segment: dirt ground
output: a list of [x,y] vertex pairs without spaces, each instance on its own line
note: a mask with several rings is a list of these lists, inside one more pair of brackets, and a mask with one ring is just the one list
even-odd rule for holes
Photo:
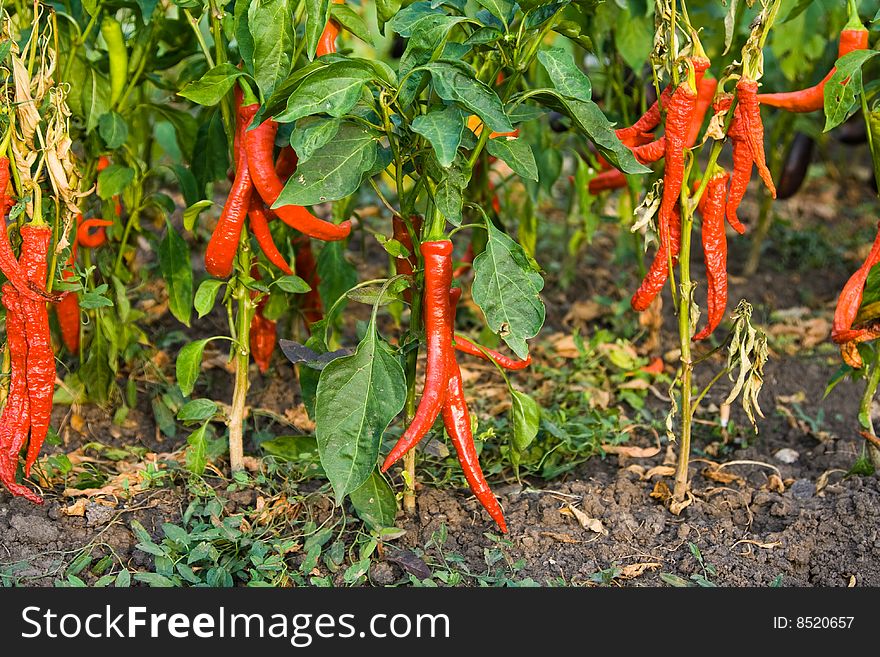
[[[693,502],[676,517],[651,495],[663,474],[668,483],[671,448],[651,435],[634,435],[630,445],[645,448],[641,457],[613,454],[591,460],[557,481],[493,482],[512,531],[500,550],[508,564],[518,563],[515,578],[556,585],[610,584],[644,586],[709,582],[722,586],[880,586],[880,479],[874,476],[846,476],[862,449],[856,421],[860,389],[845,381],[824,398],[825,387],[840,364],[835,350],[821,347],[801,352],[796,348],[771,355],[761,400],[766,415],[755,438],[745,429],[721,456],[712,456],[711,419],[697,425],[694,460],[691,466]],[[153,536],[161,536],[161,523],[179,518],[187,503],[183,487],[159,487],[109,506],[90,499],[80,505],[81,516],[63,512],[76,500],[60,496],[60,489],[47,492],[46,504],[40,508],[0,491],[0,572],[17,562],[16,582],[50,586],[81,547],[90,545],[95,555],[111,554],[132,570],[150,570],[153,557],[137,549],[130,522],[136,518]],[[429,556],[460,555],[468,572],[486,572],[486,551],[500,544],[486,533],[496,530],[473,497],[465,490],[439,490],[426,485],[419,490],[417,516],[397,519],[406,532],[370,568],[370,581],[377,586],[405,582]],[[829,315],[835,297],[853,264],[836,262],[818,272],[788,274],[766,266],[751,281],[733,277],[732,300],[744,289],[755,295],[757,322],[767,323],[769,312],[811,305],[810,316]],[[90,435],[105,443],[134,440],[152,452],[169,452],[178,446],[158,435],[148,405],[132,413],[134,430],[120,432],[98,408],[84,409]],[[281,375],[268,386],[259,382],[254,393],[272,399],[281,411],[296,398],[290,367],[280,364]],[[829,191],[815,186],[778,209],[806,227],[825,218],[805,215],[811,202]],[[584,270],[577,273],[585,282],[602,279],[601,263],[585,258]],[[443,525],[449,533],[441,553],[427,543]],[[236,503],[249,504],[254,496],[246,491],[227,496]],[[74,433],[63,451],[71,451],[87,439]],[[64,422],[68,408],[56,408],[55,427]],[[726,388],[710,394],[706,404],[719,403]],[[551,306],[547,331],[560,319]],[[794,340],[808,339],[812,325],[806,327]],[[734,421],[746,427],[742,413],[734,409]],[[652,405],[662,414],[663,403],[653,398]],[[571,296],[584,289],[574,284]],[[733,261],[741,248],[732,248]]]

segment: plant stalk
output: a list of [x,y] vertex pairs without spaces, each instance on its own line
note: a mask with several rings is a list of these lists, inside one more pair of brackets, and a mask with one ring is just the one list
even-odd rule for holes
[[244,424],[247,415],[246,400],[249,387],[249,374],[250,352],[249,342],[250,328],[255,310],[255,303],[251,298],[250,291],[242,280],[250,270],[251,256],[246,234],[242,231],[239,246],[238,256],[240,271],[230,303],[235,302],[237,306],[236,325],[237,323],[236,338],[232,345],[235,350],[234,363],[235,377],[232,401],[228,422],[229,430],[229,443],[230,465],[232,473],[244,470],[243,455],[243,444]]
[[[688,472],[692,425],[692,383],[693,363],[691,353],[691,338],[692,332],[690,310],[690,301],[692,297],[692,285],[690,267],[690,252],[693,223],[693,215],[689,203],[683,203],[684,208],[681,217],[681,248],[679,258],[680,284],[680,302],[678,308],[679,332],[681,354],[680,358],[681,370],[681,423],[679,453],[676,467],[673,500],[679,502],[684,501],[688,488]],[[685,185],[683,195],[687,194]]]

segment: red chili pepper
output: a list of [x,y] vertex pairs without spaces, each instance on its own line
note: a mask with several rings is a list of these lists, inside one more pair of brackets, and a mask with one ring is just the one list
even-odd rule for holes
[[97,163],[96,168],[99,173],[110,166],[111,162],[110,158],[106,156],[100,156]]
[[300,236],[293,241],[297,247],[295,265],[296,275],[303,279],[312,289],[303,295],[301,309],[304,317],[310,325],[323,319],[323,302],[319,290],[320,278],[317,272],[317,263],[311,245],[310,239],[305,236]]
[[504,369],[514,371],[523,369],[527,367],[531,364],[531,354],[524,360],[512,358],[494,350],[479,346],[469,340],[463,336],[455,334],[455,349],[462,352],[482,359],[491,362],[495,362]]
[[[30,408],[31,430],[25,466],[25,475],[29,476],[31,467],[36,460],[47,434],[50,423],[56,374],[54,355],[51,344],[48,314],[45,301],[22,299],[22,308],[26,326],[27,348],[27,385]],[[52,229],[46,224],[26,224],[21,229],[22,245],[20,263],[30,281],[41,288],[45,286],[47,271],[47,257],[52,237]]]
[[841,353],[848,364],[857,369],[864,365],[856,347],[857,343],[880,337],[880,330],[876,325],[857,329],[852,328],[862,302],[864,287],[871,269],[880,262],[880,224],[878,224],[878,231],[871,250],[861,267],[851,276],[840,293],[837,303],[834,316],[831,335],[833,341],[841,346]]
[[[643,116],[632,125],[626,128],[616,129],[616,136],[626,145],[637,145],[638,140],[643,138],[661,123],[661,108],[667,108],[672,99],[674,93],[668,85],[661,94],[659,101],[655,101]],[[696,86],[699,87],[701,81],[711,62],[706,57],[691,57],[690,61],[694,69]]]
[[269,261],[287,275],[292,275],[293,271],[275,244],[269,227],[267,210],[261,198],[255,194],[251,194],[249,201],[248,213],[250,228],[263,252]]
[[760,176],[773,198],[776,198],[776,189],[765,160],[764,143],[764,131],[760,111],[760,106],[756,97],[758,85],[756,81],[745,78],[741,78],[736,85],[738,102],[737,109],[741,117],[742,127],[751,156]]
[[[290,226],[311,237],[328,241],[344,240],[349,234],[351,229],[350,220],[337,225],[317,218],[306,209],[299,206],[287,205],[273,208],[283,188],[283,183],[276,172],[273,160],[274,141],[278,124],[269,118],[258,127],[248,130],[245,126],[243,134],[244,147],[247,157],[247,162],[254,186],[267,205],[271,208],[280,219]],[[239,116],[244,125],[249,127],[260,105],[255,104],[240,107]]]
[[383,472],[412,448],[430,429],[440,412],[445,397],[449,378],[448,365],[452,351],[452,320],[449,302],[449,293],[452,281],[452,243],[447,240],[421,242],[421,251],[425,267],[424,318],[427,342],[427,361],[424,390],[413,420],[385,460],[381,468]]
[[[113,221],[96,218],[92,218],[80,222],[77,228],[76,243],[86,248],[96,248],[104,244],[107,239],[105,228],[113,225]],[[99,229],[93,234],[90,232],[93,227]]]
[[599,174],[589,181],[588,188],[591,194],[596,195],[603,191],[611,190],[626,187],[627,183],[626,176],[620,170],[614,169],[610,169]]
[[[673,218],[669,223],[666,230],[660,229],[660,245],[654,259],[639,288],[631,299],[631,307],[638,312],[646,310],[655,297],[661,292],[669,275],[669,251],[672,250],[672,264],[676,264],[680,249],[681,236],[680,209],[677,204],[673,210]],[[664,237],[665,232],[669,237]]]
[[34,503],[42,504],[43,500],[28,488],[16,481],[15,474],[21,450],[27,440],[30,428],[30,414],[27,377],[27,352],[26,329],[20,297],[11,284],[7,283],[2,287],[2,302],[6,309],[6,323],[7,343],[9,351],[11,375],[6,403],[0,421],[0,480],[13,495],[24,497]]
[[[337,52],[336,42],[340,29],[339,25],[335,21],[331,19],[327,23],[319,40],[316,51],[316,56],[318,57]],[[343,0],[332,0],[337,4],[343,4]]]
[[[0,243],[0,270],[3,274],[19,293],[30,300],[37,300],[41,297],[32,290],[25,273],[16,258],[12,250],[7,230],[4,221]],[[10,178],[9,159],[3,156],[0,160],[0,217],[5,217],[9,204],[7,193]]]
[[720,323],[726,310],[728,294],[727,269],[727,245],[724,214],[729,174],[725,171],[721,170],[711,177],[704,194],[700,200],[698,208],[702,216],[701,234],[707,278],[707,325],[692,338],[697,341],[707,338]]
[[664,360],[660,357],[655,357],[649,364],[644,366],[640,368],[640,371],[645,373],[652,374],[661,374],[664,370]]
[[694,117],[691,123],[687,141],[689,148],[696,144],[700,134],[703,122],[709,108],[710,108],[718,86],[718,80],[714,78],[703,77],[699,83],[697,89],[698,97]]
[[[812,87],[790,92],[758,94],[756,100],[761,103],[795,113],[803,113],[821,110],[824,106],[824,87],[837,70],[835,65],[820,82]],[[838,48],[838,59],[851,52],[868,48],[869,31],[862,28],[858,29],[845,29],[841,31]]]
[[658,223],[662,241],[669,241],[668,235],[664,238],[664,231],[668,232],[673,221],[678,222],[678,214],[674,212],[678,205],[685,168],[685,151],[688,147],[686,141],[695,110],[697,95],[686,80],[676,88],[668,104],[665,129],[665,169],[663,191],[658,216]]
[[665,156],[666,136],[664,135],[658,139],[649,143],[637,146],[631,149],[636,159],[643,164],[654,162]]

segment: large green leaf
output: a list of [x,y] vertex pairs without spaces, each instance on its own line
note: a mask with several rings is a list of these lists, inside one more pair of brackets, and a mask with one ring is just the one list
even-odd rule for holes
[[207,463],[207,441],[206,437],[207,423],[204,423],[187,437],[186,468],[193,474],[199,475],[203,474]]
[[255,0],[251,3],[248,13],[248,26],[253,39],[254,75],[258,86],[264,97],[269,96],[278,84],[285,80],[291,71],[295,37],[292,0]]
[[425,137],[431,144],[436,154],[438,162],[444,167],[450,166],[454,160],[462,139],[465,123],[462,111],[453,105],[444,109],[436,109],[414,119],[411,125],[413,131]]
[[368,479],[359,487],[350,493],[350,499],[359,517],[375,530],[393,526],[397,511],[397,503],[395,494],[384,477],[374,470]]
[[119,164],[111,164],[98,174],[97,183],[97,192],[99,197],[104,200],[108,200],[114,196],[121,194],[133,181],[135,173],[133,169]]
[[564,96],[578,100],[587,101],[591,99],[592,88],[590,80],[582,70],[577,66],[571,53],[561,48],[553,48],[540,51],[537,56],[539,61],[546,70],[555,89]]
[[245,68],[248,72],[253,73],[254,67],[254,38],[250,31],[248,23],[248,11],[251,4],[251,0],[235,0],[234,11],[234,30],[239,52],[244,64]]
[[203,352],[210,338],[187,343],[179,352],[175,363],[176,369],[176,377],[179,388],[184,396],[188,396],[192,393],[200,371]]
[[376,158],[378,145],[378,138],[364,127],[354,124],[343,124],[332,141],[306,161],[298,166],[295,174],[287,182],[274,206],[291,205],[303,206],[341,199],[356,191],[360,185],[363,173],[371,169]]
[[536,436],[540,425],[540,409],[536,402],[528,395],[511,388],[511,406],[510,413],[513,430],[512,435],[513,444],[517,450],[523,451],[530,445]]
[[[336,241],[325,244],[317,257],[317,269],[320,281],[318,287],[321,298],[326,308],[330,308],[342,296],[357,283],[357,272],[354,267],[345,257],[345,246],[343,242]],[[340,305],[346,303],[341,301]]]
[[494,16],[502,21],[507,26],[512,17],[516,4],[510,0],[477,0],[478,3],[486,9]]
[[177,94],[203,106],[212,106],[217,104],[232,88],[236,80],[244,74],[241,70],[228,62],[217,65],[207,72],[198,80],[188,83]]
[[166,284],[169,300],[169,307],[173,315],[184,324],[189,326],[193,300],[193,274],[189,248],[187,244],[166,218],[166,233],[160,244],[158,253],[161,272]]
[[376,0],[375,4],[377,13],[377,20],[380,31],[384,36],[386,23],[394,17],[400,10],[402,4],[402,0]]
[[618,12],[617,28],[615,33],[617,46],[621,56],[626,64],[636,71],[641,70],[651,53],[653,46],[654,21],[646,16],[635,17],[628,11]]
[[115,149],[120,147],[126,142],[129,132],[127,123],[120,114],[111,111],[101,116],[99,120],[98,129],[101,137],[109,149]]
[[308,58],[311,59],[314,57],[319,40],[329,18],[331,1],[329,0],[306,0],[306,9],[307,13],[305,29],[306,49]]
[[435,91],[442,99],[459,103],[481,118],[490,129],[497,132],[510,132],[514,130],[499,98],[493,90],[475,78],[470,70],[465,67],[443,62],[426,63],[422,68],[430,71]]
[[864,63],[880,53],[874,50],[858,50],[845,55],[837,61],[835,72],[824,86],[824,109],[826,120],[824,130],[826,132],[840,124],[847,119],[855,101],[856,95],[862,92],[862,74],[861,70]]
[[330,12],[331,18],[343,28],[369,45],[374,45],[374,40],[369,28],[363,18],[346,4],[334,4],[330,5]]
[[322,465],[339,502],[366,482],[376,466],[382,436],[390,423],[403,408],[406,396],[405,376],[399,358],[379,336],[376,330],[374,315],[367,328],[366,334],[353,355],[334,360],[322,370],[318,384],[316,404],[316,436]]
[[341,124],[341,119],[318,117],[308,117],[298,121],[290,136],[290,145],[297,154],[299,166],[304,163],[333,139],[339,131]]
[[615,134],[613,127],[596,103],[592,101],[580,101],[572,99],[565,99],[565,106],[576,127],[583,132],[591,139],[605,158],[614,166],[629,174],[649,173],[650,169],[637,161],[629,148],[622,144]]
[[316,71],[304,79],[288,98],[286,109],[275,116],[275,120],[281,123],[293,122],[300,118],[320,113],[339,118],[352,110],[364,91],[364,86],[374,75],[370,68],[358,62],[339,61]]
[[539,294],[545,282],[520,246],[507,235],[490,223],[488,227],[488,241],[484,252],[476,257],[473,264],[475,274],[472,289],[473,299],[483,311],[489,328],[498,334],[521,359],[528,355],[527,339],[536,335],[543,324],[545,316],[545,308]]
[[229,160],[226,135],[220,112],[215,109],[210,111],[208,119],[199,126],[193,151],[193,158],[191,164],[192,172],[198,182],[200,191],[204,194],[205,186],[209,183],[225,178]]
[[524,139],[500,137],[488,140],[487,149],[490,154],[504,161],[517,175],[529,180],[538,181],[538,168],[531,147]]

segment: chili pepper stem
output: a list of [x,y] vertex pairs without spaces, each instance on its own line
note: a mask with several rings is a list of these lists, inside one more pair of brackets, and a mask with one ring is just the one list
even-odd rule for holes
[[690,267],[690,251],[693,223],[692,211],[687,203],[683,203],[684,208],[681,214],[681,247],[679,259],[680,279],[680,302],[678,308],[680,347],[681,351],[680,361],[681,367],[681,421],[678,458],[676,466],[673,500],[678,503],[684,501],[688,488],[688,472],[692,425],[692,382],[693,362],[691,354],[691,337],[693,332],[691,327],[690,302],[692,285]]
[[[876,436],[871,413],[874,398],[880,383],[880,352],[875,352],[875,358],[868,364],[869,370],[864,391],[860,405],[859,417],[864,419],[867,424],[865,427],[867,433],[872,436]],[[868,453],[876,472],[880,473],[880,451],[875,445],[868,441],[866,441]]]

